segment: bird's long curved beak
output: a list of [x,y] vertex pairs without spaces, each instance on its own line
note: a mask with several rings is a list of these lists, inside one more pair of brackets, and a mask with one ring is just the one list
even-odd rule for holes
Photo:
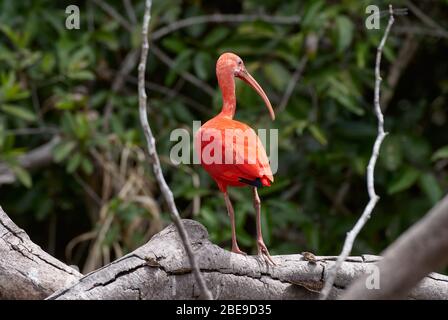
[[244,69],[244,70],[239,71],[236,76],[241,79],[252,87],[261,97],[264,101],[270,113],[272,120],[275,120],[275,114],[271,104],[266,94],[262,88],[254,78]]

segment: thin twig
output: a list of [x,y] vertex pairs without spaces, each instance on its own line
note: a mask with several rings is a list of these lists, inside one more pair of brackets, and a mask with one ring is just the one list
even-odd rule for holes
[[212,97],[214,96],[214,90],[210,85],[196,77],[192,74],[186,71],[176,71],[175,62],[159,48],[155,44],[151,43],[150,51],[165,64],[171,69],[175,71],[183,78],[197,87],[203,90],[207,94]]
[[[160,93],[166,96],[171,99],[172,98],[176,98],[182,100],[185,104],[190,106],[200,112],[206,115],[212,115],[211,110],[202,104],[193,99],[178,92],[168,87],[158,84],[154,82],[149,82],[144,85],[150,92],[152,91]],[[138,84],[138,80],[135,76],[128,75],[125,80],[134,84]]]
[[337,273],[343,263],[351,252],[355,239],[368,220],[380,197],[375,193],[374,182],[374,171],[379,152],[380,147],[387,133],[384,130],[384,120],[380,105],[380,86],[381,82],[380,67],[383,48],[391,28],[394,21],[393,10],[392,5],[389,5],[390,14],[388,23],[382,39],[377,49],[375,69],[375,78],[374,101],[375,113],[378,120],[378,135],[375,141],[371,157],[367,169],[367,186],[369,197],[370,199],[361,216],[351,231],[347,233],[343,248],[341,253],[338,257],[337,261],[333,268],[330,270],[323,289],[320,296],[321,299],[327,299],[333,286]]
[[300,79],[305,68],[308,60],[308,56],[306,55],[302,57],[302,58],[299,62],[297,67],[287,86],[287,87],[281,99],[281,101],[278,107],[278,111],[279,113],[285,109],[292,94],[295,87]]
[[23,128],[7,130],[3,133],[6,135],[13,135],[17,136],[26,135],[47,135],[45,134],[52,135],[58,134],[62,131],[60,129],[53,127],[39,127],[37,128]]
[[414,4],[410,1],[408,0],[404,2],[407,4],[405,5],[409,6],[410,10],[425,24],[429,27],[434,29],[438,31],[438,33],[443,35],[448,38],[448,31],[443,28],[440,24],[427,15]]
[[127,20],[110,5],[106,2],[102,0],[93,0],[93,2],[112,17],[118,21],[127,31],[131,32],[133,31],[133,27],[129,21]]
[[137,20],[136,16],[135,11],[132,5],[131,0],[123,0],[123,3],[127,14],[129,19],[133,25],[137,24]]
[[298,24],[301,19],[298,15],[284,16],[272,16],[261,14],[245,15],[247,14],[213,14],[211,15],[196,16],[180,20],[179,20],[164,27],[160,28],[152,33],[152,40],[155,41],[177,30],[199,24],[210,23],[237,23],[259,21],[275,24]]
[[443,31],[438,29],[426,28],[420,25],[411,25],[407,24],[407,25],[396,26],[394,29],[394,33],[397,34],[413,34],[423,36],[427,36],[439,38],[443,38],[448,39],[448,33],[444,32]]
[[166,182],[162,172],[158,155],[156,151],[155,140],[148,122],[147,113],[147,97],[145,87],[145,76],[146,66],[149,48],[148,33],[149,23],[151,15],[151,10],[152,0],[146,0],[142,31],[142,45],[140,63],[138,67],[138,75],[139,81],[138,85],[139,99],[139,112],[141,124],[145,135],[149,156],[151,160],[155,177],[159,185],[162,194],[168,206],[171,217],[175,225],[183,244],[189,260],[195,278],[204,299],[212,300],[212,296],[206,285],[195,258],[188,235],[184,227],[176,206],[172,192]]
[[[135,49],[128,52],[120,68],[113,81],[111,90],[114,94],[118,92],[122,87],[124,85],[126,76],[128,76],[137,64],[139,51]],[[104,131],[108,131],[109,119],[112,114],[114,106],[113,98],[111,96],[107,101],[104,111],[103,122],[102,126]]]
[[32,81],[30,87],[31,87],[32,101],[33,107],[36,114],[39,127],[44,127],[45,125],[42,115],[41,108],[37,91],[35,84]]
[[399,82],[401,76],[411,61],[418,49],[420,40],[411,33],[408,33],[406,38],[400,50],[396,59],[390,68],[389,74],[386,81],[387,85],[384,89],[380,101],[381,106],[384,113],[388,106],[394,95],[396,86]]

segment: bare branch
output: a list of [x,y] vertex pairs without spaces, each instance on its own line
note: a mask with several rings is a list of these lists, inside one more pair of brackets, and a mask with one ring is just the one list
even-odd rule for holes
[[[144,85],[150,91],[158,92],[171,98],[175,97],[183,101],[185,104],[190,106],[198,111],[203,113],[207,115],[212,115],[211,110],[202,104],[193,99],[178,92],[168,87],[163,86],[154,82],[149,82]],[[131,83],[138,84],[138,79],[132,76],[129,76],[125,79]]]
[[[113,93],[117,93],[121,88],[125,82],[125,78],[129,75],[136,65],[138,60],[139,52],[137,49],[135,49],[128,52],[120,68],[113,81],[111,89]],[[104,111],[103,122],[103,129],[106,130],[108,129],[109,119],[112,114],[114,105],[113,103],[113,99],[109,98],[106,103]]]
[[446,32],[442,32],[441,30],[429,28],[425,28],[421,26],[411,25],[401,25],[403,26],[398,26],[394,28],[394,33],[399,34],[410,34],[423,36],[427,36],[439,38],[443,38],[448,39],[448,35]]
[[430,17],[427,15],[414,4],[411,1],[407,0],[405,2],[407,6],[409,6],[410,10],[426,25],[431,28],[432,28],[437,31],[437,33],[445,37],[448,37],[448,31],[446,30],[439,24]]
[[[381,279],[380,288],[376,290],[367,290],[365,284],[365,277],[362,277],[355,282],[342,297],[344,299],[398,299],[405,298],[411,290],[427,275],[432,271],[436,271],[448,264],[448,196],[445,196],[427,215],[403,234],[383,252],[384,257],[378,264],[379,272]],[[425,284],[424,280],[421,285]]]
[[380,101],[383,113],[385,112],[392,98],[393,98],[395,89],[403,72],[411,61],[417,51],[419,44],[419,40],[415,39],[414,33],[408,33],[400,51],[397,58],[391,66],[390,69],[389,74],[386,81],[387,85],[384,89]]
[[192,74],[186,71],[176,71],[175,62],[158,47],[152,43],[150,49],[151,52],[165,64],[175,71],[183,78],[197,87],[202,90],[207,94],[213,98],[214,93],[214,89],[210,85],[196,77]]
[[152,0],[146,0],[144,17],[142,29],[142,45],[140,63],[138,69],[138,76],[139,82],[138,86],[139,98],[139,111],[140,119],[145,136],[150,159],[151,159],[155,177],[158,183],[164,198],[167,204],[173,221],[176,227],[188,257],[195,277],[203,298],[212,300],[212,296],[206,285],[195,258],[188,235],[185,230],[176,206],[172,192],[168,186],[163,175],[158,155],[156,151],[155,140],[148,122],[147,113],[147,98],[145,86],[145,75],[148,52],[149,48],[148,33],[149,23],[151,15],[151,10]]
[[[185,252],[183,243],[176,231],[176,226],[172,224],[157,234],[147,243],[125,256],[83,277],[79,272],[52,257],[44,252],[30,240],[26,233],[15,225],[0,208],[0,299],[43,299],[52,294],[48,299],[196,299],[200,296],[188,257]],[[338,257],[315,257],[315,261],[311,262],[299,254],[274,257],[279,264],[275,269],[259,263],[257,256],[241,256],[222,249],[210,242],[206,229],[194,220],[183,220],[182,222],[195,248],[195,254],[199,259],[201,268],[217,299],[317,299],[327,274]],[[381,257],[368,255],[357,257],[348,257],[338,272],[330,298],[339,298],[354,280],[371,270],[371,264],[377,264]],[[432,273],[418,284],[406,297],[412,299],[448,299],[448,276]],[[401,242],[408,245],[409,260],[396,259],[398,263],[392,274],[400,274],[404,260],[407,266],[414,266],[413,251],[415,247],[421,248],[415,258],[417,262],[430,261],[421,256],[426,247],[427,242],[408,243],[406,238]],[[444,201],[444,229],[438,229],[437,233],[445,247],[445,254],[447,243],[447,201]],[[441,220],[432,220],[433,225],[440,225]],[[91,238],[92,234],[86,233],[82,238]]]
[[[256,256],[244,256],[229,252],[211,243],[205,228],[195,220],[183,220],[184,225],[196,250],[195,254],[200,260],[200,267],[213,291],[214,296],[219,299],[317,299],[323,284],[323,279],[338,257],[316,257],[316,262],[310,262],[299,254],[279,256],[273,257],[279,265],[274,268],[261,264]],[[152,238],[149,242],[129,254],[106,266],[85,276],[73,285],[53,294],[49,299],[167,299],[197,299],[199,295],[192,271],[175,226],[171,224]],[[357,257],[349,257],[343,264],[335,281],[335,288],[331,293],[331,298],[338,298],[353,280],[370,270],[381,258],[376,256],[365,255]],[[412,299],[446,299],[448,295],[448,276],[433,274],[408,295]]]
[[375,193],[374,182],[374,171],[379,152],[380,147],[386,135],[384,131],[384,120],[380,105],[380,92],[381,80],[380,69],[382,53],[383,49],[394,20],[392,5],[389,5],[390,14],[388,23],[382,39],[377,49],[375,72],[375,78],[374,101],[375,113],[378,120],[378,134],[374,144],[372,154],[367,169],[367,186],[369,197],[370,199],[361,216],[351,231],[347,233],[341,254],[339,256],[335,265],[330,271],[324,287],[321,293],[321,299],[327,299],[333,286],[334,280],[338,271],[342,264],[351,252],[355,239],[368,220],[380,197]]
[[[53,162],[53,156],[52,151],[54,147],[58,144],[60,140],[60,136],[54,136],[51,140],[43,145],[36,148],[32,150],[25,154],[18,157],[18,164],[22,167],[29,170],[41,167]],[[16,177],[12,170],[10,169],[8,165],[4,163],[0,163],[0,186],[3,184],[8,184],[12,183],[16,181]]]
[[133,30],[133,26],[119,13],[110,5],[106,2],[102,0],[93,0],[93,2],[108,14],[119,22],[127,31],[132,32]]
[[23,128],[7,130],[5,131],[5,135],[13,135],[17,136],[26,135],[52,135],[58,134],[61,132],[59,128],[55,127],[39,127],[37,128]]
[[131,0],[123,0],[123,3],[127,14],[129,19],[133,25],[135,25],[137,24],[137,20],[136,16],[135,11],[131,2]]
[[164,27],[160,28],[152,33],[152,40],[155,41],[177,30],[199,24],[210,23],[237,23],[259,21],[276,24],[294,25],[299,23],[301,19],[298,15],[284,16],[272,16],[261,14],[262,15],[255,14],[251,15],[241,14],[213,14],[211,15],[196,16],[180,20],[179,20]]
[[287,86],[287,87],[281,99],[280,103],[278,107],[278,112],[279,112],[283,111],[286,107],[292,94],[295,87],[300,79],[305,68],[308,60],[308,58],[305,54],[299,62],[297,67]]

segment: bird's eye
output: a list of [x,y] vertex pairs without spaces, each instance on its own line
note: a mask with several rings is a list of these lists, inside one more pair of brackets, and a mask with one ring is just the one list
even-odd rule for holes
[[238,65],[242,65],[242,61],[240,59],[238,62]]

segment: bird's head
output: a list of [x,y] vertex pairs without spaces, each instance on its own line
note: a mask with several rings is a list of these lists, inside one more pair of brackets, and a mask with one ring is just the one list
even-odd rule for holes
[[231,73],[235,77],[239,78],[245,82],[249,85],[258,93],[265,103],[270,113],[272,120],[276,119],[275,118],[275,114],[271,104],[266,94],[262,88],[254,78],[250,75],[246,69],[243,61],[240,57],[233,53],[228,52],[222,54],[219,58],[217,62],[216,67],[217,74],[224,73]]

